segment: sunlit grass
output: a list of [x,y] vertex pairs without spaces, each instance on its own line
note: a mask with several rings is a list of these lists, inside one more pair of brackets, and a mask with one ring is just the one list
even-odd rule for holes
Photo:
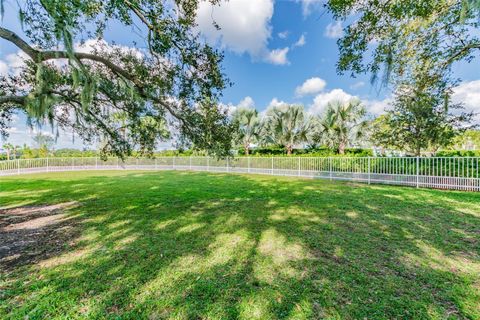
[[0,271],[0,319],[102,318],[151,319],[280,319],[344,318],[351,319],[433,318],[480,318],[480,194],[453,192],[276,177],[178,172],[111,172],[53,173],[4,178],[0,179],[0,208],[75,203],[63,211],[79,231],[65,243],[57,243],[61,250],[36,262]]

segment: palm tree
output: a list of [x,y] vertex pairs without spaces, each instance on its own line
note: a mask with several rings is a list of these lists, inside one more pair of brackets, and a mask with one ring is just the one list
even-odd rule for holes
[[338,149],[339,154],[344,154],[347,147],[359,139],[365,134],[367,123],[364,118],[366,114],[365,108],[359,100],[354,99],[346,103],[343,103],[339,101],[330,102],[327,106],[326,112],[322,117],[318,119],[318,132],[317,136],[329,147]]
[[7,157],[7,160],[10,160],[11,151],[13,150],[13,145],[10,143],[5,143],[3,146],[4,150],[5,149]]
[[37,145],[37,148],[45,148],[43,149],[50,150],[55,145],[55,141],[54,137],[48,134],[45,134],[41,132],[38,132],[33,138],[34,143]]
[[18,156],[18,151],[21,150],[21,146],[17,145],[13,146],[13,154],[15,160]]
[[312,122],[305,112],[303,106],[299,105],[285,105],[272,108],[267,114],[264,125],[264,141],[284,146],[288,155],[292,155],[293,148],[296,144],[300,144],[308,141],[308,136],[310,132]]
[[242,145],[245,151],[245,155],[249,156],[249,149],[250,145],[256,141],[258,137],[260,128],[260,120],[256,109],[248,108],[239,108],[233,113],[232,121],[236,129],[235,131],[234,138],[235,142]]

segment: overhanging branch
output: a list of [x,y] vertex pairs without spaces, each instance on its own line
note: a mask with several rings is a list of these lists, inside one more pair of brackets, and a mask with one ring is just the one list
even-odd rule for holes
[[[42,51],[34,48],[12,31],[4,28],[0,26],[0,37],[12,43],[24,52],[33,60],[38,63],[40,62],[57,59],[68,59],[70,56],[67,51],[59,50],[54,50]],[[135,82],[134,77],[125,70],[106,58],[94,54],[88,53],[73,52],[74,57],[80,60],[89,60],[101,63],[111,70],[113,72],[121,76],[130,81]]]
[[27,98],[27,96],[22,96],[9,95],[5,96],[0,96],[0,105],[10,103],[10,104],[21,105],[25,105]]
[[[116,74],[131,82],[139,95],[143,98],[154,102],[162,106],[173,116],[188,126],[188,121],[178,114],[178,112],[164,101],[157,97],[153,97],[145,92],[143,84],[131,74],[113,62],[103,57],[94,54],[86,53],[73,52],[73,55],[80,60],[91,60],[102,64]],[[35,49],[15,33],[13,31],[0,27],[0,37],[12,43],[24,52],[33,60],[38,63],[50,60],[59,59],[68,59],[70,56],[67,51],[57,50],[53,50],[43,51]],[[20,105],[25,105],[28,96],[0,96],[0,104],[9,103]]]
[[468,55],[471,50],[480,49],[480,42],[475,42],[467,45],[466,45],[456,52],[448,57],[448,58],[444,64],[446,66],[450,65],[453,62],[462,57],[466,55]]

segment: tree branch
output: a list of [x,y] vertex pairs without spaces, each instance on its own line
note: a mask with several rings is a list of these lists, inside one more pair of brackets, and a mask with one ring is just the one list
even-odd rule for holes
[[[146,26],[152,32],[160,34],[162,32],[154,25],[152,25],[142,11],[129,1],[128,0],[124,0],[125,3]],[[174,39],[171,39],[171,42],[179,51],[183,59],[186,60],[185,52],[184,51],[177,43]],[[191,61],[192,65],[196,68],[198,67],[195,61]]]
[[38,51],[32,47],[15,33],[13,31],[0,27],[0,37],[14,44],[34,60],[38,59],[37,58]]
[[480,42],[476,42],[478,43],[471,43],[467,45],[466,45],[457,52],[453,54],[448,58],[444,64],[446,66],[448,66],[449,65],[460,57],[464,55],[468,54],[469,51],[475,49],[480,49]]
[[[153,101],[166,109],[173,116],[185,124],[189,123],[163,100],[156,97],[149,96],[145,91],[141,82],[132,75],[111,61],[95,54],[73,52],[73,54],[77,59],[81,60],[83,59],[98,62],[104,65],[116,74],[132,82],[139,95],[145,99]],[[70,57],[67,51],[55,50],[43,51],[35,49],[26,42],[15,33],[13,31],[0,27],[0,37],[12,43],[28,55],[33,60],[39,63],[40,62],[57,59],[66,59]],[[0,104],[7,103],[13,103],[19,105],[24,105],[26,102],[26,96],[0,96]]]
[[[0,37],[12,43],[24,52],[33,60],[38,63],[40,62],[57,59],[68,59],[70,56],[67,51],[57,50],[53,50],[43,51],[35,49],[17,35],[17,34],[10,30],[0,27]],[[73,52],[73,56],[80,60],[89,60],[101,63],[111,70],[113,72],[121,76],[130,81],[135,82],[134,77],[117,65],[106,58],[93,54],[87,53]]]
[[19,105],[25,105],[26,99],[27,101],[27,96],[22,96],[8,95],[6,96],[0,96],[0,105],[3,104],[9,103]]

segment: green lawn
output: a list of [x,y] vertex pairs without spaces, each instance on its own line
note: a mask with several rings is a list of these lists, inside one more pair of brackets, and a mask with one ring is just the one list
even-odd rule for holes
[[128,172],[90,172],[42,174],[0,178],[0,216],[4,216],[0,229],[4,237],[36,237],[21,252],[3,257],[0,266],[0,319],[11,319],[96,318],[127,319],[317,319],[430,319],[461,318],[480,319],[480,193],[453,192],[278,177],[176,172]]

